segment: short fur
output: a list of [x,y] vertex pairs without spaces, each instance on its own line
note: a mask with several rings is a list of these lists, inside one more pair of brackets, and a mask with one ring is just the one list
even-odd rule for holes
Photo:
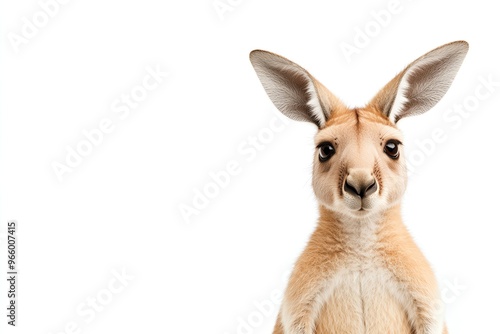
[[[400,202],[406,187],[406,173],[403,150],[400,144],[398,158],[387,156],[386,145],[390,142],[403,143],[403,137],[395,124],[402,118],[423,113],[433,107],[448,90],[468,50],[468,43],[459,40],[437,48],[417,59],[389,82],[366,106],[359,108],[348,108],[302,67],[280,56],[264,51],[256,50],[251,53],[250,59],[268,95],[279,110],[291,118],[312,123],[318,127],[313,172],[313,189],[319,203],[320,216],[317,227],[304,251],[297,261],[291,275],[273,334],[330,334],[335,333],[362,334],[438,334],[447,333],[437,284],[430,266],[403,224],[400,211]],[[334,146],[335,152],[327,161],[319,161],[318,153],[323,142]],[[359,189],[367,189],[369,184],[375,184],[374,192],[365,194]]]

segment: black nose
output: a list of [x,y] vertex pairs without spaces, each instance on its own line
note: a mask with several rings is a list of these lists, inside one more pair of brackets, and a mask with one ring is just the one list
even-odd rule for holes
[[348,193],[352,195],[362,197],[360,198],[366,197],[374,193],[378,188],[376,181],[373,179],[369,182],[363,183],[365,182],[356,182],[350,181],[353,183],[349,183],[347,179],[346,180],[344,184],[344,192]]

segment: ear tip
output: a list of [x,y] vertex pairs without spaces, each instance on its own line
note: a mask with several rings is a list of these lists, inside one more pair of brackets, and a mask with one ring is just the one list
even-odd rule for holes
[[252,57],[261,51],[263,50],[255,49],[251,51],[250,50],[249,56]]
[[254,59],[258,57],[260,57],[271,54],[271,52],[259,49],[253,49],[249,54],[250,59]]
[[249,59],[252,64],[254,67],[257,66],[263,65],[267,56],[272,53],[267,51],[258,49],[254,49],[256,50],[252,50],[249,54]]
[[447,45],[452,46],[453,46],[457,48],[457,51],[459,51],[463,53],[467,53],[469,49],[469,44],[467,41],[463,40],[457,40],[459,41],[452,42]]
[[251,62],[253,58],[254,59],[259,50],[253,50],[249,53],[249,58]]
[[464,59],[468,52],[469,48],[469,43],[464,40],[458,40],[443,45],[429,52],[428,54],[424,55],[424,57],[431,54],[434,55],[441,55],[446,54],[450,57],[454,58],[457,61],[461,63]]
[[469,47],[469,43],[467,41],[463,40],[457,42],[462,46],[462,49],[463,47],[465,51],[468,51]]

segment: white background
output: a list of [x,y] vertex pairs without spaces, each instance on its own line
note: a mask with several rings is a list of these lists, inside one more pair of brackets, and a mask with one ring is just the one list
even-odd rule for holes
[[[271,333],[279,305],[272,301],[284,289],[287,273],[314,228],[318,209],[310,186],[314,125],[288,122],[269,137],[269,123],[283,121],[262,88],[248,60],[248,53],[257,47],[284,55],[306,68],[350,106],[364,104],[401,69],[422,54],[442,44],[463,38],[471,44],[469,53],[448,94],[430,113],[401,121],[407,154],[416,160],[403,205],[405,223],[434,268],[447,302],[446,316],[450,333],[494,333],[498,328],[500,290],[498,194],[500,187],[498,151],[500,112],[499,24],[497,7],[490,1],[402,1],[382,26],[373,15],[391,6],[388,0],[344,2],[304,1],[221,0],[231,8],[219,16],[212,0],[198,1],[71,1],[61,5],[45,25],[16,48],[12,35],[22,36],[23,26],[35,16],[44,24],[40,2],[32,0],[2,2],[0,6],[2,40],[0,85],[0,202],[2,278],[6,271],[6,224],[11,218],[18,221],[18,327],[6,326],[7,284],[3,278],[0,285],[1,325],[9,333],[192,333],[225,334]],[[64,163],[69,149],[86,140],[83,132],[97,128],[103,119],[110,119],[114,126],[81,162],[59,180],[53,168],[53,162]],[[197,190],[202,191],[212,180],[209,173],[222,171],[235,160],[238,173],[196,213],[185,219],[179,211],[183,205],[191,207]],[[148,68],[169,73],[123,120],[112,106],[123,95],[139,90]],[[372,36],[350,57],[344,56],[340,45],[354,44],[357,33],[367,28]],[[487,98],[474,98],[482,78],[496,81]],[[465,117],[446,119],[447,110],[463,106],[466,102],[472,111]],[[422,148],[437,128],[443,131],[447,140]],[[112,278],[123,269],[129,277],[125,286]],[[265,138],[252,153],[251,136]],[[100,311],[91,311],[88,301],[96,298]]]

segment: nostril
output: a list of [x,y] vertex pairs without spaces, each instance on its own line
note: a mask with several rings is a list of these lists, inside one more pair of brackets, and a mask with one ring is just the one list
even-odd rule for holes
[[376,182],[374,178],[370,183],[367,183],[367,185],[359,185],[357,188],[356,186],[352,184],[346,179],[345,183],[344,184],[344,192],[348,193],[354,196],[357,196],[363,198],[368,196],[372,194],[377,191],[378,187]]
[[377,191],[378,187],[376,182],[374,179],[373,182],[368,186],[364,192],[364,196],[366,197],[372,194]]
[[353,186],[346,180],[344,184],[344,192],[348,193],[355,196],[360,196],[360,195],[355,187]]

